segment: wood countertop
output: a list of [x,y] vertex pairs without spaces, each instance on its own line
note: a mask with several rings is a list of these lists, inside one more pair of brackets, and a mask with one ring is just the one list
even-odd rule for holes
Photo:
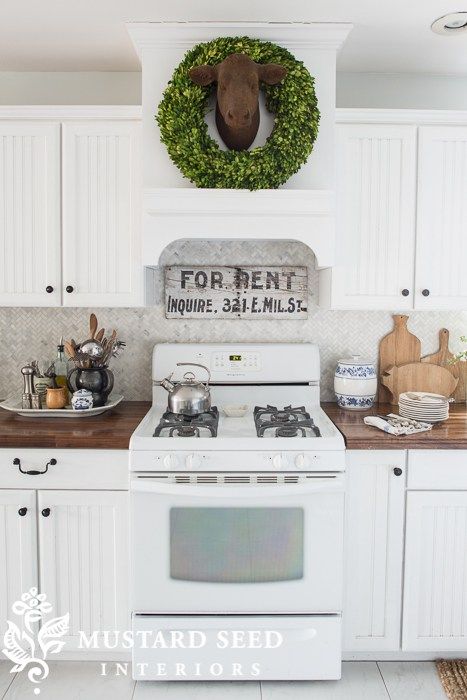
[[62,448],[85,449],[128,449],[131,435],[136,427],[150,408],[150,402],[134,402],[124,401],[109,412],[98,416],[86,418],[28,418],[15,415],[4,410],[0,409],[0,448]]
[[[150,408],[150,402],[134,402],[124,401],[114,409],[105,414],[91,418],[63,419],[32,419],[16,416],[0,409],[0,448],[54,448],[93,449],[128,449],[131,434]],[[342,410],[334,403],[323,403],[322,407],[344,436],[347,449],[467,449],[467,410],[465,405],[451,405],[449,421],[435,425],[431,431],[410,436],[395,437],[364,424],[362,419],[366,415],[387,414],[396,408],[386,404],[375,406],[371,411],[355,412]]]
[[450,416],[448,420],[434,425],[431,431],[408,436],[392,436],[374,427],[365,425],[363,421],[363,416],[374,415],[386,415],[390,413],[398,413],[397,406],[392,406],[388,404],[380,404],[367,411],[352,411],[340,409],[336,403],[323,403],[322,407],[329,417],[335,424],[343,435],[348,449],[381,449],[467,449],[467,408],[465,404],[454,404],[450,406]]

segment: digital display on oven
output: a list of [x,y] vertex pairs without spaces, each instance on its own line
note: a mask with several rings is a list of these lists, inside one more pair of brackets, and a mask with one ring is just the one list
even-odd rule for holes
[[230,355],[229,358],[230,361],[233,362],[241,361],[242,360],[242,356],[240,355]]

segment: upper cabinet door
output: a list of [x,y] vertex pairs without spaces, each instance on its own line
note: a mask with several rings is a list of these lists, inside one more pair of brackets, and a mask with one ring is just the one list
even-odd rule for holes
[[63,301],[65,306],[127,306],[142,305],[143,271],[141,265],[140,213],[141,209],[141,165],[140,142],[141,125],[134,121],[96,121],[90,122],[67,122],[63,126]]
[[416,162],[416,126],[377,124],[338,124],[336,149],[337,157],[337,215],[336,266],[332,271],[332,290],[330,303],[333,308],[356,309],[410,309],[413,303],[415,228]]
[[416,287],[415,308],[466,309],[467,302],[467,127],[454,126],[420,127],[419,136],[419,165],[418,188]]
[[0,306],[56,306],[61,304],[60,253],[60,124],[29,121],[0,121]]

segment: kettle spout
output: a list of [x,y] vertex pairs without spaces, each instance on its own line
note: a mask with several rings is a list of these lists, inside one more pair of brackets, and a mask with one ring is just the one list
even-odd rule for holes
[[166,389],[167,392],[172,393],[175,387],[175,386],[168,378],[161,380],[161,386]]

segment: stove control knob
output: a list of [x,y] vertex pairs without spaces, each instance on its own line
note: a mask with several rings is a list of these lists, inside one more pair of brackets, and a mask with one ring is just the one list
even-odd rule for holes
[[178,461],[175,455],[171,454],[168,454],[164,456],[163,461],[164,467],[169,470],[172,469],[176,468]]
[[281,454],[277,454],[272,457],[272,463],[274,468],[277,469],[281,469],[282,465],[282,456]]
[[295,466],[299,469],[305,469],[310,466],[310,460],[308,456],[302,453],[303,454],[298,454],[295,458]]
[[191,454],[186,457],[186,465],[188,469],[196,469],[200,467],[202,462],[201,458],[199,455],[195,454]]

